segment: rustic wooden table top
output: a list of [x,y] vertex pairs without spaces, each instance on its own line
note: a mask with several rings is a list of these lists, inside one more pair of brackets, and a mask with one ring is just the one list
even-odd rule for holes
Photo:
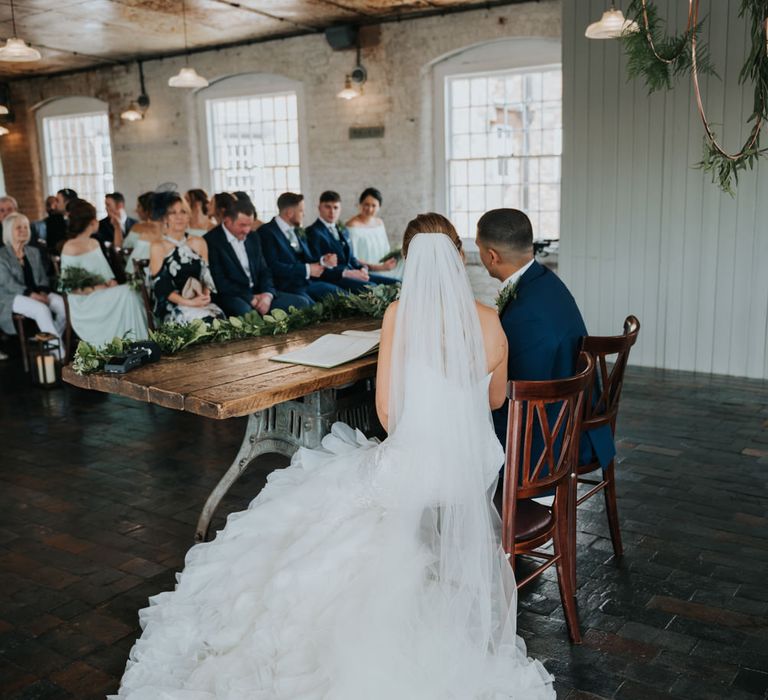
[[322,324],[283,335],[206,345],[180,352],[122,375],[101,372],[79,376],[68,366],[63,369],[63,380],[75,386],[119,395],[216,419],[244,416],[322,389],[338,386],[376,375],[377,354],[373,354],[331,369],[322,369],[269,361],[272,356],[302,348],[322,335],[347,330],[372,330],[380,327],[381,321],[370,319],[347,319]]

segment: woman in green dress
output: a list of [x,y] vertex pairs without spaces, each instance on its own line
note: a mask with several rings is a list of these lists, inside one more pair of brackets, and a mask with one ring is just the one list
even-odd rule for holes
[[139,294],[129,286],[118,284],[97,240],[90,237],[99,228],[94,205],[79,199],[69,207],[69,238],[62,249],[61,262],[61,275],[65,280],[68,272],[79,268],[92,276],[93,283],[72,291],[68,295],[71,325],[81,339],[93,345],[102,345],[117,337],[129,336],[133,340],[146,339],[148,335],[146,312]]

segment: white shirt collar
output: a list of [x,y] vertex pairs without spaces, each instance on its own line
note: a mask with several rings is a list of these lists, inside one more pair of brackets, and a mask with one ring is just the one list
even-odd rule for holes
[[274,218],[279,227],[284,234],[295,233],[293,226],[287,222],[279,215]]
[[514,273],[507,278],[502,284],[502,288],[503,288],[511,284],[517,283],[523,275],[531,266],[536,258],[532,259],[522,267],[520,268]]
[[237,244],[244,243],[244,241],[240,241],[237,237],[228,230],[226,226],[222,223],[221,225],[230,244]]

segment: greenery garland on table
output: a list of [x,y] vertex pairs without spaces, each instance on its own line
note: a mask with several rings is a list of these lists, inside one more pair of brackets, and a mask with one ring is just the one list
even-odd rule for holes
[[61,274],[58,285],[58,290],[64,293],[69,294],[81,290],[106,284],[106,280],[102,276],[93,273],[79,266],[67,267]]
[[[292,308],[287,312],[277,309],[262,317],[255,310],[240,317],[231,317],[224,320],[216,319],[209,323],[198,319],[187,324],[167,323],[160,326],[154,331],[149,331],[150,339],[158,344],[163,354],[173,354],[195,345],[283,334],[325,321],[358,316],[382,318],[388,306],[399,297],[400,285],[380,285],[352,295],[339,294],[326,297],[322,301],[303,309]],[[80,340],[72,363],[73,371],[81,375],[101,370],[109,357],[122,354],[131,342],[128,338],[114,338],[111,342],[101,346],[94,346]]]
[[740,172],[748,167],[752,169],[767,149],[760,149],[760,134],[763,123],[768,117],[768,0],[742,0],[739,17],[749,16],[751,45],[746,61],[739,74],[739,83],[744,84],[749,78],[754,84],[754,107],[748,121],[753,123],[750,135],[738,153],[730,154],[719,144],[716,134],[705,115],[699,83],[699,75],[716,74],[712,65],[708,49],[701,39],[703,20],[699,21],[700,0],[689,0],[689,15],[685,32],[677,36],[659,38],[663,22],[651,0],[632,0],[626,15],[640,26],[639,31],[624,34],[621,39],[628,62],[628,74],[630,78],[643,77],[650,93],[663,89],[672,89],[674,77],[690,72],[696,97],[698,111],[705,129],[703,159],[695,165],[711,175],[712,179],[722,190],[732,195]]

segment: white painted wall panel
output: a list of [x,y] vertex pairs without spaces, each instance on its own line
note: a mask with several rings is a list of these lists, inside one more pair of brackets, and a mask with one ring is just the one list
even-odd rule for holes
[[[581,306],[591,333],[616,334],[626,314],[635,313],[644,325],[632,360],[641,365],[768,378],[768,230],[768,161],[743,174],[735,198],[720,192],[702,171],[690,167],[701,158],[703,132],[689,79],[682,79],[671,92],[649,95],[641,81],[626,81],[626,61],[617,41],[587,41],[583,29],[606,9],[603,0],[567,0],[563,4],[564,133],[563,221],[559,270]],[[751,112],[752,88],[739,86],[737,76],[746,55],[747,23],[738,17],[739,0],[703,1],[702,7],[710,16],[706,32],[719,77],[706,77],[702,82],[706,107],[728,149],[736,150],[747,135],[746,119]],[[662,14],[677,28],[685,26],[685,3],[656,0]]]

